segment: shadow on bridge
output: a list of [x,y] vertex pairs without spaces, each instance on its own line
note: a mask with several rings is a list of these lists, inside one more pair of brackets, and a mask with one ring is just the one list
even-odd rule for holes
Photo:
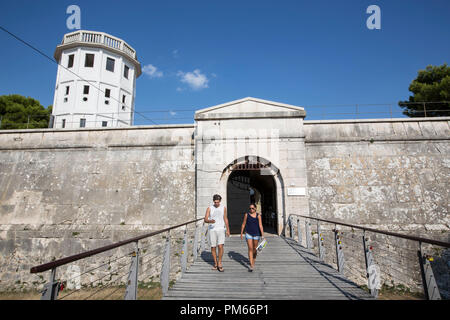
[[[224,254],[225,258],[229,257],[229,259],[237,262],[246,268],[249,266],[249,259],[245,256],[240,253],[233,250],[227,252],[226,248]],[[214,266],[214,262],[211,251],[203,251],[200,256],[203,261],[211,265],[211,267]]]
[[[299,244],[293,239],[288,238],[284,238],[287,244],[313,268],[325,279],[334,287],[341,292],[349,299],[353,299],[360,300],[361,293],[358,285],[335,271],[332,266],[322,261],[309,249]],[[342,282],[355,287],[355,289],[346,288],[346,290],[341,289],[337,282]],[[353,290],[358,292],[352,293]],[[331,272],[328,270],[332,270]]]

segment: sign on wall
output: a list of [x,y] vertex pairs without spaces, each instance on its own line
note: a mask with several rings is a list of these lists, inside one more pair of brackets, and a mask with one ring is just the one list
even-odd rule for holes
[[288,192],[287,190],[288,196],[305,196],[306,194],[306,188],[302,187],[298,187],[294,188],[288,188]]

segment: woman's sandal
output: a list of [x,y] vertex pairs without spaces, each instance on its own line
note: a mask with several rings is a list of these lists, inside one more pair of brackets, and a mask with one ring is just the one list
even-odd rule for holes
[[216,266],[215,264],[212,268],[212,270],[217,270],[218,268],[217,264]]
[[218,265],[217,270],[220,272],[224,272],[224,271],[223,267],[219,266]]

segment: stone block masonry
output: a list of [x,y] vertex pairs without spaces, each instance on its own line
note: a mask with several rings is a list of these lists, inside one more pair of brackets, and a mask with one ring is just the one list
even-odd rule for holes
[[[305,122],[305,152],[308,180],[310,215],[357,224],[372,225],[394,231],[406,231],[425,236],[432,232],[445,241],[449,240],[450,221],[449,217],[450,175],[450,137],[447,119],[431,120],[398,119],[394,120],[338,121]],[[429,128],[424,131],[417,128]]]
[[0,288],[4,290],[9,288],[24,289],[33,287],[32,281],[36,276],[28,273],[31,266],[78,253],[187,221],[195,217],[195,169],[192,139],[193,125],[183,126],[157,126],[144,128],[91,130],[43,130],[9,131],[0,133],[0,252]]
[[[339,221],[390,231],[450,242],[450,130],[448,118],[426,119],[403,119],[340,121],[305,121],[304,126],[310,216]],[[380,264],[383,282],[403,285],[414,290],[420,291],[421,281],[417,256],[418,243],[373,234],[370,239],[375,248],[375,258]],[[443,297],[450,298],[449,286],[448,263],[449,250],[434,247],[429,253],[435,255],[434,263],[435,274]],[[363,270],[363,263],[361,234],[346,233],[354,239],[345,243],[346,259],[349,265]],[[361,284],[367,283],[364,276],[358,276],[348,270],[344,275]],[[335,263],[335,250],[328,250],[326,259],[327,263]],[[332,226],[328,225],[329,231],[323,231],[332,249]]]

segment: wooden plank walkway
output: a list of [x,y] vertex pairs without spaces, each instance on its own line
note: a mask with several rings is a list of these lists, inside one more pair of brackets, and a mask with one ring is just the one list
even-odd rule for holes
[[177,282],[170,288],[164,299],[265,299],[288,300],[293,299],[304,300],[373,299],[370,295],[353,283],[342,276],[334,269],[323,263],[307,249],[299,245],[291,239],[275,236],[267,238],[269,244],[257,257],[254,271],[250,272],[248,268],[249,263],[246,243],[237,236],[226,238],[223,260],[224,273],[211,270],[213,263],[211,251],[204,251]]

